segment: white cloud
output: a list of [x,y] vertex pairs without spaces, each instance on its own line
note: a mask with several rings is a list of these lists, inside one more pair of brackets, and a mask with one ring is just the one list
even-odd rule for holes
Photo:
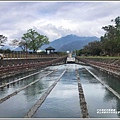
[[32,28],[36,30],[41,34],[47,35],[50,41],[69,34],[75,34],[81,36],[95,36],[99,37],[104,34],[104,32],[101,28],[106,25],[112,24],[110,21],[118,16],[120,16],[119,12],[120,10],[120,2],[118,1],[112,2],[114,1],[108,2],[57,2],[47,2],[49,1],[43,2],[0,2],[0,17],[1,15],[0,23],[1,25],[0,30],[0,34],[4,34],[5,35],[10,39],[20,38],[27,30]]

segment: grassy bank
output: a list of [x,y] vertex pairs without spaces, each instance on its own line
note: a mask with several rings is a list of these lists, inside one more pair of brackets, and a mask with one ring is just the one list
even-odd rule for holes
[[115,57],[107,56],[78,56],[81,58],[94,58],[107,59],[120,59],[120,56],[113,56]]

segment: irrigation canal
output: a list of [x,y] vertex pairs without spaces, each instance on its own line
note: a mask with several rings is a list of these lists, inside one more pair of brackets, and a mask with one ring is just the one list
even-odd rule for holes
[[65,65],[50,66],[42,69],[38,71],[22,74],[2,80],[0,82],[0,118],[81,118],[85,117],[94,118],[120,118],[120,83],[119,78],[115,77],[104,72],[89,66],[80,65],[76,64],[63,64]]

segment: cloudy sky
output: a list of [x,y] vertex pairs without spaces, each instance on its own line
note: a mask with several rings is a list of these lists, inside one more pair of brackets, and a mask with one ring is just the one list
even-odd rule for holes
[[23,34],[27,32],[28,29],[34,29],[40,33],[41,34],[46,35],[49,39],[51,41],[53,40],[69,34],[75,34],[79,36],[95,36],[99,37],[103,35],[105,33],[104,32],[101,28],[106,25],[113,24],[115,23],[110,21],[112,20],[110,19],[114,19],[119,16],[120,16],[120,3],[119,1],[113,2],[114,1],[104,2],[91,2],[93,1],[85,2],[56,2],[58,1],[50,2],[40,2],[35,1],[37,2],[0,2],[0,34],[2,34],[9,38],[8,39],[9,41],[13,39],[19,39]]

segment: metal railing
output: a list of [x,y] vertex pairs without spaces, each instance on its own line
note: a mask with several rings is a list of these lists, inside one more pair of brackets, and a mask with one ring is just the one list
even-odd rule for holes
[[[48,57],[59,57],[60,55],[57,55],[57,54],[25,54],[25,53],[4,53],[5,58],[4,59],[37,59],[37,58],[45,57],[46,58],[47,57],[48,58]],[[61,56],[63,56],[61,55]]]

